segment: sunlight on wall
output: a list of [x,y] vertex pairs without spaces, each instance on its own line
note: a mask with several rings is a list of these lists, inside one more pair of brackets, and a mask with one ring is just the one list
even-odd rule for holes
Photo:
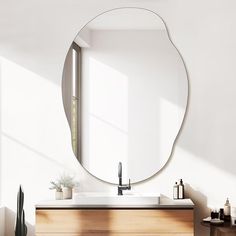
[[[2,91],[2,109],[3,113],[2,120],[2,131],[6,134],[36,149],[40,150],[46,147],[48,156],[60,152],[62,156],[65,150],[61,145],[57,133],[63,133],[67,136],[66,129],[57,130],[58,123],[63,123],[64,121],[63,117],[59,116],[56,120],[54,119],[55,115],[54,114],[59,112],[58,108],[61,101],[61,94],[60,87],[17,65],[6,60],[2,60],[2,87],[5,87]],[[44,137],[48,137],[49,134],[50,139],[54,140],[59,145],[53,145]],[[45,127],[38,127],[42,122]],[[50,93],[50,97],[44,96]]]
[[53,192],[48,190],[50,180],[55,179],[59,174],[66,170],[72,173],[78,165],[72,153],[70,139],[70,134],[65,117],[62,104],[61,91],[61,87],[25,69],[20,66],[1,57],[1,82],[2,86],[1,95],[1,113],[2,127],[1,134],[2,148],[1,152],[3,169],[1,170],[2,178],[2,200],[5,205],[15,213],[16,207],[16,195],[18,190],[19,184],[22,184],[25,192],[25,203],[26,219],[30,224],[34,224],[34,205],[38,200],[53,198]]
[[[191,180],[187,182],[193,186],[199,186],[197,187],[193,187],[195,191],[199,191],[206,196],[207,200],[206,204],[208,208],[222,208],[224,204],[227,197],[229,197],[230,201],[232,205],[236,206],[236,201],[235,197],[236,193],[236,176],[228,172],[222,168],[219,168],[211,164],[210,162],[206,161],[201,157],[199,157],[178,147],[176,151],[180,153],[178,163],[184,163],[182,166],[182,172],[185,179]],[[200,187],[199,184],[199,182],[202,183]]]

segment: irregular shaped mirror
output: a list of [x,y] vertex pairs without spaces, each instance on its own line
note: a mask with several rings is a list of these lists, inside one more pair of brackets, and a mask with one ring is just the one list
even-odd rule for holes
[[118,183],[118,163],[122,161],[123,169],[123,178],[126,183],[130,177],[132,183],[147,179],[159,171],[166,163],[170,157],[175,140],[181,127],[187,106],[188,86],[186,70],[180,55],[170,40],[164,23],[159,16],[148,10],[133,8],[123,8],[109,11],[96,17],[80,30],[69,50],[65,61],[62,85],[63,100],[66,114],[71,129],[72,139],[72,144],[75,155],[82,166],[90,173],[100,179],[112,183]]

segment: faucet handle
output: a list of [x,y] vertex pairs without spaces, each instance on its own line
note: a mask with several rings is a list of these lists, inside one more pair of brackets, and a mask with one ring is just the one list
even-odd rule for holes
[[128,186],[130,190],[131,188],[131,181],[129,177],[129,183]]

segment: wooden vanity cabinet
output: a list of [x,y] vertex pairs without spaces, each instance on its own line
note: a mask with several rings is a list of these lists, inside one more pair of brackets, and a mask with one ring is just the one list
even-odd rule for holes
[[145,236],[143,235],[152,236],[194,236],[194,218],[193,209],[43,209],[36,209],[36,236],[90,236]]

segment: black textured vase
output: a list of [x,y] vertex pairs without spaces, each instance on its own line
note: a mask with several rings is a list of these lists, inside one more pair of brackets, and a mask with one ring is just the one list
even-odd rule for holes
[[19,190],[17,196],[17,212],[15,228],[15,236],[26,236],[27,234],[27,227],[25,223],[25,214],[23,209],[24,199],[24,194],[21,186],[20,184]]

